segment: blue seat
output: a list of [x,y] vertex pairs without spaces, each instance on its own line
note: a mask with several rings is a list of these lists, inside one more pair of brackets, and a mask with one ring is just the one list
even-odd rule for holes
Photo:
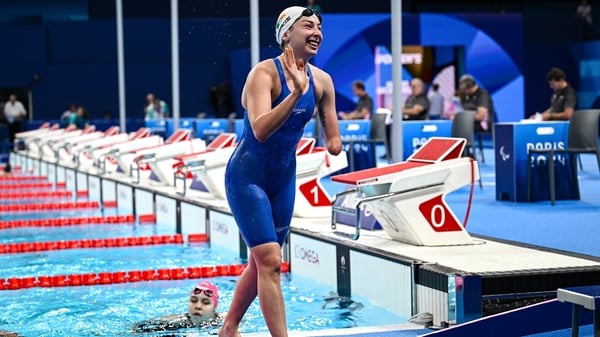
[[0,124],[0,149],[1,153],[7,153],[11,150],[13,145],[10,139],[10,135],[8,125],[4,124]]

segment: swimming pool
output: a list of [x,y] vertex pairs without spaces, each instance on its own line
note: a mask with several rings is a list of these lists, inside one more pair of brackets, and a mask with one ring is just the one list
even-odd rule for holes
[[[49,288],[32,288],[19,291],[0,291],[0,306],[4,308],[0,316],[0,329],[19,332],[22,336],[119,336],[140,335],[131,333],[131,327],[136,322],[159,316],[185,312],[190,289],[198,280],[182,280],[178,281],[160,281],[100,286]],[[282,280],[283,293],[286,302],[288,327],[292,331],[310,331],[323,329],[392,324],[405,322],[393,314],[377,307],[365,299],[358,299],[364,304],[363,308],[351,314],[345,309],[323,309],[324,299],[329,293],[323,287],[306,279],[284,276]],[[242,333],[257,332],[267,332],[258,304],[255,300],[240,327]],[[220,289],[219,311],[226,311],[230,303],[236,279],[229,276],[211,279]],[[216,328],[206,328],[210,334],[216,332]]]
[[[82,286],[36,286],[13,290],[0,290],[0,330],[14,331],[24,336],[132,336],[131,326],[136,322],[158,316],[186,312],[190,288],[198,282],[197,278],[174,280],[157,280]],[[172,244],[126,247],[81,248],[0,254],[0,279],[25,278],[92,273],[96,274],[123,271],[148,270],[202,266],[238,264],[242,262],[231,251],[207,244],[192,244]],[[406,318],[400,317],[365,298],[352,298],[363,304],[362,308],[353,312],[339,308],[335,302],[324,307],[326,298],[330,296],[331,289],[311,280],[285,273],[282,277],[282,287],[287,309],[288,328],[292,331],[312,331],[324,329],[400,324],[406,322]],[[160,225],[108,224],[47,227],[24,227],[0,229],[0,245],[18,242],[32,242],[78,240],[91,240],[105,238],[149,236],[168,233],[168,228]],[[74,212],[69,210],[62,212],[42,212],[23,214],[3,213],[1,221],[9,221],[13,219],[37,219],[48,217],[96,216],[116,213],[93,210]],[[258,302],[254,301],[240,327],[242,333],[268,332]],[[219,311],[227,311],[235,285],[236,277],[224,276],[210,278],[220,289]],[[216,328],[208,328],[200,334],[216,333]],[[161,334],[146,334],[156,336]]]

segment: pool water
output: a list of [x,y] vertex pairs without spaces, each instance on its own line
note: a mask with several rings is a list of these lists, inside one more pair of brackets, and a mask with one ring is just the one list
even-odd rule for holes
[[[160,280],[85,286],[37,287],[14,290],[0,290],[0,330],[12,331],[26,337],[59,336],[173,336],[173,332],[165,333],[132,334],[131,327],[137,322],[165,315],[185,313],[190,290],[200,279]],[[238,264],[242,262],[232,252],[220,247],[212,247],[206,243],[194,244],[172,244],[124,247],[72,249],[0,254],[0,279],[124,271],[147,270]],[[354,312],[332,305],[325,306],[325,300],[334,289],[293,274],[282,274],[282,286],[286,307],[288,328],[292,331],[313,331],[325,329],[374,326],[406,323],[406,318],[400,317],[365,298],[352,298],[364,306]],[[53,227],[27,227],[0,229],[0,244],[109,238],[173,234],[171,229],[161,225],[133,224],[100,224]],[[0,213],[0,220],[56,218],[107,215],[117,214],[115,209],[87,209],[29,213]],[[242,333],[268,333],[257,299],[250,307],[240,327]],[[211,277],[220,290],[219,312],[226,312],[231,302],[237,277]],[[218,326],[201,330],[179,330],[185,334],[216,334]]]
[[[141,335],[131,333],[131,328],[135,322],[164,315],[185,313],[190,290],[199,280],[179,280],[177,281],[161,281],[108,285],[54,288],[31,288],[18,291],[0,291],[0,329],[17,332],[23,336],[137,336]],[[290,331],[311,331],[325,329],[405,323],[405,320],[384,309],[379,308],[365,299],[353,298],[362,303],[364,307],[352,313],[343,309],[323,308],[324,299],[330,292],[321,285],[299,277],[282,275],[282,287],[286,306],[288,327]],[[257,300],[251,306],[240,327],[241,333],[260,332],[268,332]],[[231,301],[236,278],[230,277],[220,277],[210,279],[220,288],[218,312],[226,312]],[[218,327],[205,328],[205,334],[216,333]],[[147,336],[155,336],[160,334],[148,332]]]
[[110,248],[71,249],[54,251],[48,251],[14,254],[0,254],[0,278],[62,275],[139,270],[162,269],[170,269],[182,267],[194,267],[242,263],[234,254],[224,249],[212,250],[207,245],[187,246],[180,244],[173,245],[145,246]]

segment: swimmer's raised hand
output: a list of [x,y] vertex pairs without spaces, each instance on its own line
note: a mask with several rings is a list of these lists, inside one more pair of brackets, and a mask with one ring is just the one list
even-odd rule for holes
[[293,49],[288,45],[284,50],[283,61],[283,65],[287,73],[289,74],[294,86],[293,92],[302,95],[309,83],[305,64],[303,59],[296,60],[294,54]]

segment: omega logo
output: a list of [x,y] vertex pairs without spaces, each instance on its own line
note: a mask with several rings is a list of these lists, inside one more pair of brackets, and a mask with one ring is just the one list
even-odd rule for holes
[[303,247],[296,245],[294,248],[294,257],[300,260],[302,260],[312,264],[319,264],[320,262],[319,257],[317,252],[311,249],[307,249]]

